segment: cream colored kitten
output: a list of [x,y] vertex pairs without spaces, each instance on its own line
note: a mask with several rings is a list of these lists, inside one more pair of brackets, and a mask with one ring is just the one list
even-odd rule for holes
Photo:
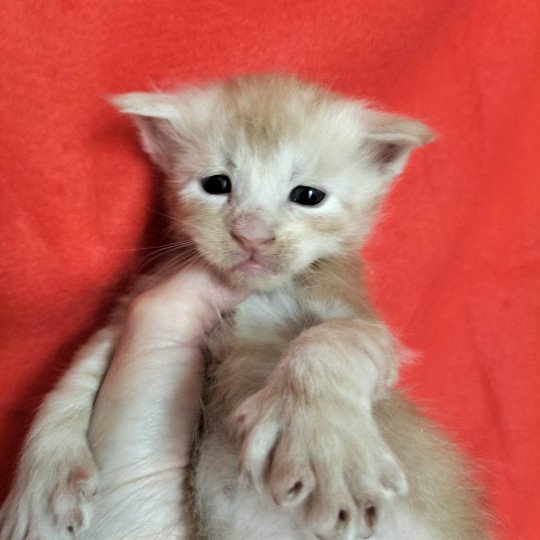
[[[371,110],[364,103],[342,98],[288,76],[246,76],[203,88],[173,93],[133,93],[115,99],[120,110],[136,117],[146,151],[168,176],[167,202],[176,236],[192,240],[200,257],[228,279],[253,291],[209,338],[210,378],[206,393],[205,420],[194,471],[194,503],[198,519],[198,537],[212,539],[342,539],[457,540],[485,538],[482,512],[466,467],[456,450],[392,388],[398,376],[399,348],[384,323],[375,315],[364,295],[357,253],[369,232],[382,197],[403,168],[411,150],[431,140],[431,132],[419,122]],[[96,517],[91,522],[92,492],[98,486],[97,471],[87,437],[94,399],[116,343],[120,322],[99,333],[46,401],[29,436],[15,485],[3,511],[2,540],[23,538],[31,516],[44,538],[138,538],[177,538],[184,534],[172,526],[181,516],[174,493],[171,506],[159,502],[152,509],[148,498],[126,517],[107,513],[114,504],[98,492]],[[92,449],[106,469],[108,453],[122,455],[122,441],[129,440],[129,424],[117,448],[100,449],[99,431],[108,414],[99,401],[90,430]],[[139,514],[160,521],[152,534],[132,526]],[[162,494],[174,489],[178,481],[172,474],[159,485]],[[159,376],[170,379],[172,366],[164,366]],[[172,398],[166,411],[158,414],[174,415]]]

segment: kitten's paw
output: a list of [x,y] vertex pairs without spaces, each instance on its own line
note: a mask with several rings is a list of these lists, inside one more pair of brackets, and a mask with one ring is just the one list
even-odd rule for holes
[[71,540],[87,527],[91,519],[92,507],[92,499],[96,492],[98,484],[98,471],[89,450],[85,449],[74,455],[64,456],[54,455],[54,458],[25,460],[12,491],[1,509],[0,540]]
[[407,482],[399,464],[381,435],[368,407],[335,396],[311,403],[285,391],[278,394],[267,387],[245,401],[236,412],[234,419],[241,444],[239,470],[242,479],[262,493],[267,493],[276,504],[285,507],[296,507],[303,522],[319,539],[370,538],[394,498],[407,493]]

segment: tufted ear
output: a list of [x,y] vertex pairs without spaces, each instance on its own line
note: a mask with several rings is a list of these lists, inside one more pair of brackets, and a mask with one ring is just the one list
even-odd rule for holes
[[367,127],[367,131],[361,149],[370,164],[380,176],[387,180],[394,178],[402,172],[411,153],[416,148],[435,140],[435,134],[422,122],[404,117],[373,111],[368,111],[365,119]]
[[139,129],[143,147],[157,165],[166,172],[171,173],[174,165],[174,157],[179,151],[181,147],[183,126],[182,101],[178,94],[139,92],[114,96],[110,101],[120,112],[132,115]]

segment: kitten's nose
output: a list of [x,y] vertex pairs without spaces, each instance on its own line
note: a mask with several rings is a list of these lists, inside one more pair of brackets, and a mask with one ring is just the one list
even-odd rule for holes
[[256,214],[255,213],[244,214],[235,219],[232,225],[231,232],[232,237],[241,244],[244,248],[249,250],[258,249],[273,242],[275,238],[273,226]]
[[273,237],[266,237],[248,238],[244,236],[235,233],[231,233],[233,238],[237,241],[246,249],[250,251],[260,249],[264,246],[272,243],[276,239]]

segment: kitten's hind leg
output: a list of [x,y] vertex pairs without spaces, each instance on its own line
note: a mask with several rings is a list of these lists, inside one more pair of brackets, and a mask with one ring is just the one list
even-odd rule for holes
[[98,472],[87,441],[87,433],[94,400],[117,339],[117,329],[111,326],[98,332],[90,342],[80,351],[71,367],[53,392],[47,396],[36,418],[25,443],[13,487],[1,510],[0,540],[19,540],[35,538],[42,540],[57,540],[70,539],[89,524],[91,516],[91,501],[98,485]]

